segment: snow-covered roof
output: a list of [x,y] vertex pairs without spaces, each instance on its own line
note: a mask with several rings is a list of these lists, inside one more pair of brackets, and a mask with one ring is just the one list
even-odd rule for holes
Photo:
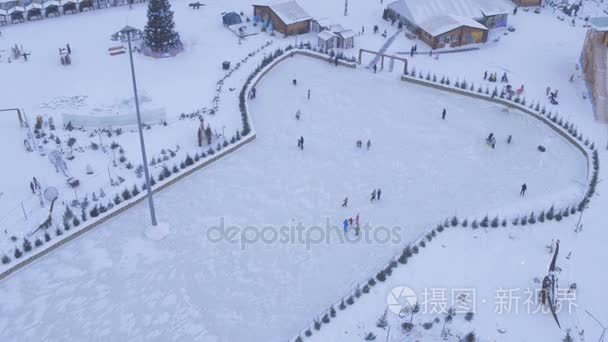
[[312,19],[312,17],[301,7],[297,1],[285,1],[271,4],[263,5],[261,6],[266,6],[270,8],[284,23],[288,25],[307,20]]
[[323,17],[325,18],[316,18],[314,19],[320,26],[325,27],[329,27],[331,25],[331,21],[327,18]]
[[485,16],[508,13],[512,5],[505,0],[398,0],[388,5],[388,7],[413,23],[417,25],[434,17],[450,15],[474,19],[479,19]]
[[350,29],[349,29],[347,30],[346,30],[338,32],[339,35],[344,39],[354,38],[356,35],[354,31]]
[[318,38],[323,39],[321,40],[327,41],[331,39],[336,37],[337,36],[333,33],[327,30],[325,30],[317,34]]
[[589,22],[594,30],[596,31],[603,32],[608,32],[608,17],[596,17],[592,18],[589,18]]
[[421,29],[433,36],[436,36],[453,30],[460,27],[464,26],[487,30],[485,26],[474,20],[470,18],[462,17],[451,15],[443,15],[430,18],[428,20],[418,24]]

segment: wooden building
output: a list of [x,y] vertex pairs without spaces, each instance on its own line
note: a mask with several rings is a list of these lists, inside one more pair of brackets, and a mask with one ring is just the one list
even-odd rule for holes
[[288,1],[266,5],[253,5],[254,13],[254,22],[262,23],[262,28],[269,31],[277,31],[287,36],[308,33],[310,30],[312,17],[295,1]]
[[398,0],[389,4],[382,15],[385,20],[398,21],[410,31],[416,34],[432,48],[452,47],[473,44],[485,43],[488,38],[488,31],[493,29],[506,27],[509,13],[513,7],[512,3],[505,0]]
[[543,2],[543,0],[513,0],[513,1],[517,6],[524,7],[537,6],[541,6]]
[[607,63],[608,47],[608,17],[597,17],[595,18],[590,18],[589,21],[591,27],[587,32],[580,59],[588,90],[593,106],[596,121],[603,123],[608,123],[608,67]]
[[419,38],[433,49],[448,47],[457,47],[470,44],[477,44],[486,43],[488,36],[488,29],[483,25],[471,19],[452,16],[432,17],[428,22],[424,22],[419,25],[420,31]]

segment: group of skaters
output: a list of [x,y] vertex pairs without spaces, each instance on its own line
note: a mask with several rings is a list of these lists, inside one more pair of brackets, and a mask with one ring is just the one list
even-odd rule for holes
[[[484,77],[483,79],[488,81],[491,82],[497,82],[497,73],[488,73],[487,69],[485,72],[484,70]],[[506,72],[505,71],[501,77],[501,83],[508,83],[509,81],[508,77]]]
[[[496,143],[496,139],[493,133],[490,133],[486,139],[486,143],[493,149],[495,148]],[[512,135],[508,135],[506,140],[508,145],[509,144],[510,144],[512,140]]]
[[359,213],[357,213],[354,220],[352,217],[344,219],[343,224],[344,234],[348,233],[349,229],[353,227],[354,227],[355,232],[356,236],[358,236],[360,231],[360,220]]
[[[371,194],[370,201],[371,202],[378,200],[378,201],[381,199],[382,191],[379,187],[378,189],[374,189]],[[348,203],[349,199],[348,197],[345,197],[342,202],[342,207],[348,207]]]
[[[362,140],[357,140],[356,142],[356,146],[357,148],[361,148],[363,147],[363,143]],[[370,139],[368,139],[366,143],[366,146],[367,150],[370,150],[372,144]]]

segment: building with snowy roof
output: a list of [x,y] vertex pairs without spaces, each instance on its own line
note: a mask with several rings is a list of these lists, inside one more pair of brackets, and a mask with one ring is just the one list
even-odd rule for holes
[[542,5],[543,0],[513,0],[514,3],[521,7],[540,6]]
[[587,32],[581,53],[580,60],[590,96],[593,106],[596,121],[603,123],[608,124],[608,25],[608,17],[589,18],[590,29]]
[[470,44],[486,43],[489,30],[507,26],[508,14],[513,6],[505,0],[398,0],[388,5],[384,13],[384,20],[398,21],[415,33],[432,48],[455,47]]
[[287,1],[277,3],[262,5],[253,5],[254,11],[254,22],[261,22],[264,28],[270,31],[274,30],[284,34],[286,36],[306,33],[310,31],[312,17],[301,7],[297,1]]

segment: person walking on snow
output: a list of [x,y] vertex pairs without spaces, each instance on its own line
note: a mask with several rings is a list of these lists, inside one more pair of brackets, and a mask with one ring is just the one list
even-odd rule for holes
[[302,114],[300,110],[298,109],[296,113],[295,117],[298,121],[300,119],[301,115]]
[[35,194],[35,188],[33,182],[30,182],[30,188],[33,194]]
[[368,138],[367,144],[366,145],[368,151],[371,147],[371,142]]
[[523,185],[522,183],[520,194],[520,196],[524,196],[527,190],[527,186],[525,182]]
[[301,135],[300,140],[300,147],[302,151],[304,148],[304,139]]
[[549,94],[551,90],[550,86],[547,86],[546,91],[546,96],[549,96]]
[[311,98],[311,90],[309,89],[308,88],[307,95],[308,100],[312,99]]
[[347,207],[348,203],[348,197],[347,197],[343,200],[342,207]]
[[376,193],[377,195],[376,189],[374,189],[371,195],[370,203],[371,202],[373,202],[376,198]]
[[442,112],[442,120],[446,120],[445,119],[447,112],[445,108],[444,108]]
[[380,200],[381,194],[382,193],[381,189],[377,189],[377,199]]
[[488,72],[486,71],[484,71],[484,80],[487,80]]
[[359,218],[359,214],[358,212],[355,218],[355,223],[358,228],[359,225],[359,221],[360,223]]
[[349,226],[352,226],[353,224],[353,218],[351,218],[353,217],[349,218]]
[[348,221],[346,218],[343,222],[343,225],[344,233],[347,233],[348,232],[349,224],[348,226]]
[[377,73],[377,65],[374,65],[373,68],[374,73]]

